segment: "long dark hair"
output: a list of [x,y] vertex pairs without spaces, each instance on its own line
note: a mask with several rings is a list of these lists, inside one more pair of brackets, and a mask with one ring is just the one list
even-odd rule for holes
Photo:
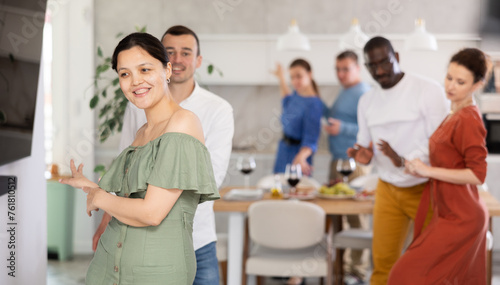
[[136,46],[140,47],[153,57],[157,59],[162,63],[163,67],[166,67],[169,61],[167,53],[165,48],[161,42],[155,37],[147,33],[137,33],[137,32],[128,35],[119,42],[114,51],[112,58],[112,68],[117,72],[117,58],[120,52],[130,49]]
[[[301,67],[305,69],[306,71],[311,72],[312,72],[312,69],[310,63],[303,59],[301,59],[300,58],[295,60],[290,64],[290,68],[295,67]],[[315,81],[312,77],[311,79],[311,82],[314,90],[317,96],[319,97],[320,93],[319,94],[319,90]]]

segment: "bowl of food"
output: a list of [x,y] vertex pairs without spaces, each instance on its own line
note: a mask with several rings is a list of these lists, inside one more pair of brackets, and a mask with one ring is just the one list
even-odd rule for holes
[[356,194],[357,194],[355,189],[351,188],[348,184],[341,182],[335,184],[331,186],[324,185],[320,187],[319,191],[317,196],[320,198],[329,199],[351,199],[355,198]]

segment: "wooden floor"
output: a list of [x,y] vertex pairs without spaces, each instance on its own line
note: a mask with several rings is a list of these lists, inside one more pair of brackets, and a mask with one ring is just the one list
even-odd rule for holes
[[[48,260],[47,285],[80,285],[85,284],[85,273],[92,256],[90,255],[77,255],[71,260],[63,262],[55,260]],[[493,285],[500,285],[500,251],[498,251],[493,253]],[[274,285],[283,284],[279,281],[270,279],[266,281],[266,285]],[[305,281],[307,285],[316,285],[320,283],[316,280],[313,279]]]

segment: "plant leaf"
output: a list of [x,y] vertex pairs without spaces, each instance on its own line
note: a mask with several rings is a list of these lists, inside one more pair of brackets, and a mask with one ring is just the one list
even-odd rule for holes
[[94,109],[98,103],[99,99],[100,98],[96,95],[95,94],[91,100],[89,105],[91,109]]
[[117,89],[116,89],[114,93],[115,93],[115,97],[113,98],[117,99],[124,95],[121,89],[119,88]]
[[214,68],[213,64],[209,64],[207,68],[207,70],[208,74],[212,74],[214,69]]
[[101,131],[100,136],[100,141],[101,143],[105,141],[110,135],[111,134],[109,128],[106,128],[106,127]]
[[105,99],[107,95],[107,89],[104,89],[101,94],[102,94],[102,95]]
[[119,38],[124,34],[121,32],[117,34],[116,37],[117,38]]
[[113,86],[117,86],[119,83],[119,78],[115,78],[112,82],[112,84]]
[[101,73],[104,72],[110,68],[110,65],[105,63],[100,65],[97,68],[97,73]]
[[129,100],[125,98],[127,97],[123,97],[123,99],[119,104],[120,112],[123,113],[125,112],[125,109],[127,105],[128,101]]
[[97,51],[97,55],[102,58],[103,56],[102,50],[100,46],[98,46]]
[[109,128],[111,132],[113,131],[116,126],[116,121],[112,119],[113,120],[109,120],[108,123]]
[[99,115],[99,118],[101,118],[108,113],[108,112],[111,108],[111,104],[107,103],[109,104],[107,104],[101,108]]
[[94,172],[96,173],[100,172],[104,172],[106,170],[104,165],[100,164],[98,165],[96,165],[95,169],[94,167]]
[[146,27],[147,27],[146,25],[142,27],[136,26],[135,27],[136,31],[142,33],[146,32]]

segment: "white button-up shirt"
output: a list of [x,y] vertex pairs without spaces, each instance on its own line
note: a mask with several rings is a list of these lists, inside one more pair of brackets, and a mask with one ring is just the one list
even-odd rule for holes
[[379,140],[386,140],[397,154],[409,160],[419,158],[425,163],[429,162],[428,140],[445,117],[449,109],[449,104],[446,98],[442,87],[435,82],[417,75],[405,73],[404,77],[393,87],[389,89],[382,89],[379,85],[371,89],[360,99],[358,107],[358,122],[359,128],[357,139],[358,144],[367,147],[371,141],[374,147],[374,155],[372,160],[378,172],[380,179],[399,187],[409,187],[425,182],[428,178],[420,178],[404,173],[404,168],[397,168],[388,157],[378,150],[376,145]]
[[[232,147],[232,140],[234,132],[234,125],[233,110],[230,104],[225,100],[201,87],[196,83],[192,94],[180,103],[181,107],[191,111],[199,117],[204,132],[205,144],[210,154],[216,183],[217,187],[220,187],[226,175]],[[198,205],[194,218],[193,231],[193,241],[194,249],[196,250],[216,240],[215,223],[215,219],[213,209],[213,201],[209,201]],[[132,144],[137,131],[147,122],[145,112],[128,102],[125,112],[121,139],[120,142],[120,149],[123,149]]]

